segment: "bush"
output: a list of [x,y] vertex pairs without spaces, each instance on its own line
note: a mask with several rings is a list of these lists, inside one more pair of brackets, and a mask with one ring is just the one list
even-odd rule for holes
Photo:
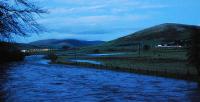
[[[198,28],[194,28],[196,29],[191,33],[193,34],[190,34],[190,38],[187,47],[188,45],[187,51],[188,63],[193,66],[196,67],[199,77],[200,77],[200,30]],[[200,84],[200,80],[199,78],[199,82]]]
[[107,51],[112,52],[117,51],[113,48],[109,48],[108,50],[107,48]]
[[69,50],[70,48],[70,47],[65,45],[65,46],[62,47],[63,50]]
[[46,56],[44,57],[47,59],[51,60],[52,63],[53,61],[53,63],[57,61],[58,57],[56,54],[52,53],[51,53]]
[[94,51],[93,49],[93,53],[100,53],[100,50],[99,49],[95,49]]
[[0,63],[5,63],[15,61],[19,61],[23,60],[25,56],[24,53],[23,53],[19,50],[15,44],[11,43],[4,42],[0,42]]
[[149,51],[150,50],[150,46],[148,45],[144,45],[143,48],[144,51]]

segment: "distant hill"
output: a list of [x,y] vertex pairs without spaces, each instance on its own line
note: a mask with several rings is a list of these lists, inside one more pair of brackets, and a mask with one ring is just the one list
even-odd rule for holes
[[62,48],[63,46],[74,47],[83,47],[87,46],[98,45],[104,43],[104,41],[86,41],[82,40],[70,39],[61,39],[63,40],[57,39],[46,39],[48,40],[43,40],[35,41],[28,44],[41,47],[56,48]]
[[124,37],[108,42],[114,45],[118,46],[122,45],[122,46],[130,43],[130,44],[134,42],[134,43],[137,42],[152,42],[156,43],[165,42],[169,42],[177,40],[184,40],[188,39],[190,34],[193,32],[195,27],[199,28],[200,31],[200,27],[199,26],[189,25],[178,24],[171,23],[167,23],[163,24],[151,27],[134,33]]
[[21,43],[16,43],[16,47],[17,45],[19,49],[39,49],[44,47],[41,47],[33,45]]
[[137,32],[131,34],[127,36],[122,37],[115,40],[110,41],[98,47],[92,47],[96,49],[100,48],[103,50],[127,50],[133,48],[134,46],[137,47],[139,47],[135,45],[138,45],[139,42],[143,44],[143,45],[145,44],[153,46],[157,45],[155,44],[167,43],[175,41],[180,41],[187,40],[192,32],[193,32],[195,28],[198,28],[200,31],[200,26],[190,25],[179,24],[171,23],[164,23],[166,24],[162,24],[151,27]]

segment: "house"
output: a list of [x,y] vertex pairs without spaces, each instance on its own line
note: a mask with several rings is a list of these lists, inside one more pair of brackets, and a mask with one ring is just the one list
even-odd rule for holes
[[162,44],[164,45],[158,44],[160,45],[156,45],[156,48],[182,48],[182,46],[180,45],[174,45]]

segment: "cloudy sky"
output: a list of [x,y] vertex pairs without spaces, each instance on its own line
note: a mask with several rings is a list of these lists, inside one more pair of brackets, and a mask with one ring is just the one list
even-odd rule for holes
[[200,0],[38,0],[38,4],[43,8],[48,9],[49,13],[42,16],[38,21],[41,24],[46,27],[47,32],[42,33],[38,35],[34,35],[26,38],[16,38],[20,42],[29,42],[37,40],[46,39],[68,39],[72,38],[84,40],[102,40],[106,41],[115,39],[119,37],[127,35],[134,32],[151,26],[160,24],[165,23],[180,23],[185,24],[200,25],[200,13],[198,13],[200,9]]

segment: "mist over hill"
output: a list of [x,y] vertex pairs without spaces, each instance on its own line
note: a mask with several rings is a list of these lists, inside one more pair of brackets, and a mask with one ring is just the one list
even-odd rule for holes
[[98,45],[104,43],[104,41],[86,41],[82,40],[70,39],[49,39],[45,40],[41,40],[28,43],[31,45],[43,47],[54,48],[62,48],[63,46],[74,47],[82,47],[89,46]]

